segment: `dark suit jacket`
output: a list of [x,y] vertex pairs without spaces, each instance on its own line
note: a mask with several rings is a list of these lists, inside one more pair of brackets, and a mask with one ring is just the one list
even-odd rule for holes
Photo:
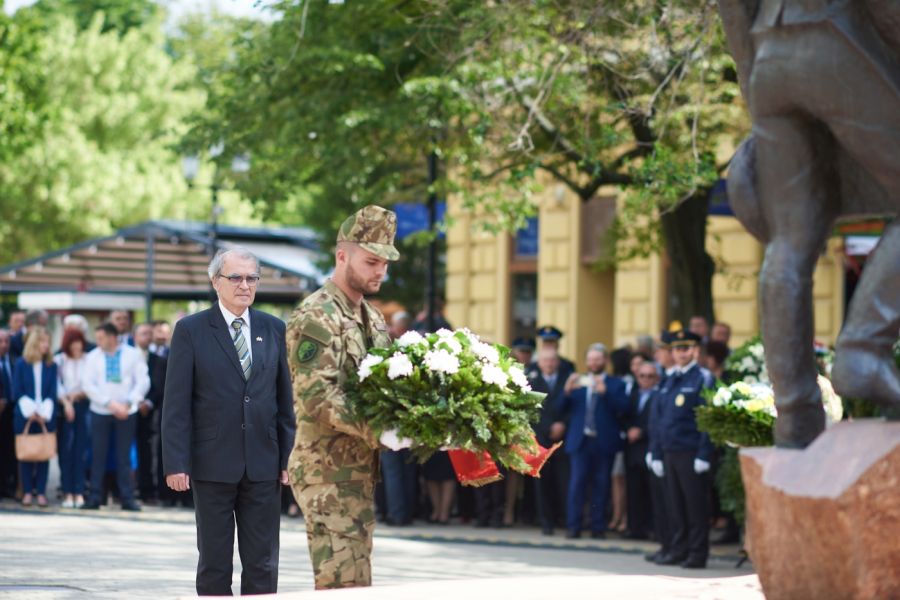
[[639,410],[641,391],[640,386],[634,385],[629,401],[630,406],[626,429],[633,427],[641,428],[642,434],[636,442],[627,442],[625,453],[626,463],[630,466],[638,466],[644,463],[646,454],[649,449],[649,420],[655,391],[651,390],[650,395],[642,410]]
[[6,398],[9,402],[9,408],[15,402],[15,398],[13,398],[12,385],[12,379],[13,367],[15,363],[15,359],[8,353],[5,358],[9,361],[8,365],[9,369],[9,373],[2,367],[4,358],[0,356],[0,398]]
[[539,369],[535,369],[528,371],[528,377],[533,391],[547,394],[543,401],[538,423],[533,425],[534,432],[540,445],[548,447],[554,443],[549,436],[551,425],[555,422],[562,420],[559,409],[564,393],[566,375],[559,370],[552,390],[549,388]]
[[24,349],[24,333],[21,331],[9,337],[9,352],[11,364],[15,363],[16,359],[22,356]]
[[166,358],[152,353],[148,354],[148,373],[151,383],[149,391],[147,393],[147,399],[151,401],[154,406],[153,411],[160,410],[163,404],[167,366],[168,362]]
[[180,320],[174,330],[169,354],[163,406],[162,439],[164,470],[166,474],[186,473],[196,480],[236,484],[246,474],[251,481],[275,480],[285,468],[294,440],[294,419],[291,382],[286,354],[284,322],[261,311],[250,309],[252,367],[249,381],[245,379],[227,326],[217,302],[213,307]]
[[[597,436],[604,451],[614,454],[623,447],[620,423],[626,416],[629,409],[629,402],[625,392],[625,385],[619,378],[606,376],[606,392],[598,396],[594,413]],[[587,388],[579,387],[563,398],[559,408],[561,412],[571,414],[568,421],[564,447],[569,455],[577,452],[585,438],[584,434],[587,405]]]
[[[35,398],[36,390],[36,384],[32,365],[26,363],[24,358],[19,358],[16,362],[13,371],[12,391],[10,401],[15,404],[23,396],[27,396],[35,400],[54,399],[54,416],[46,422],[47,431],[54,431],[56,427],[56,406],[58,373],[57,364],[43,365],[41,377],[41,399]],[[18,408],[17,403],[14,414],[14,430],[17,434],[23,432],[27,421]],[[32,424],[29,432],[38,432],[43,430],[38,424]]]

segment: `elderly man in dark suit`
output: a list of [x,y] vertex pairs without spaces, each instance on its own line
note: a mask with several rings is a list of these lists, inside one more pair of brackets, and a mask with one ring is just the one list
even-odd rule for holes
[[[533,427],[537,441],[542,447],[549,447],[563,438],[565,430],[559,411],[564,395],[566,373],[562,370],[559,356],[555,348],[545,347],[538,352],[536,367],[530,368],[527,374],[533,390],[547,394],[542,404],[539,420]],[[539,478],[533,478],[538,516],[544,535],[552,535],[557,522],[565,513],[565,494],[568,477],[568,460],[564,453],[554,452],[546,462]]]
[[569,414],[564,447],[570,459],[570,472],[567,503],[567,538],[580,538],[582,512],[586,493],[590,487],[590,508],[591,536],[596,539],[604,538],[607,525],[606,510],[611,484],[611,473],[616,452],[624,446],[621,434],[620,421],[627,413],[629,406],[624,383],[619,379],[605,374],[608,355],[604,344],[597,343],[590,346],[585,357],[589,373],[581,377],[578,387],[565,396],[560,404],[560,414]]
[[294,439],[291,379],[287,364],[284,323],[272,316],[251,308],[259,279],[259,261],[247,250],[236,248],[218,253],[210,263],[209,276],[220,300],[211,308],[178,321],[174,331],[168,360],[162,427],[163,458],[167,485],[175,491],[193,490],[199,551],[196,586],[199,595],[231,595],[232,553],[236,520],[242,568],[241,594],[275,593],[277,588],[281,486],[288,483],[286,465]]
[[637,370],[636,377],[638,385],[633,388],[630,399],[630,408],[627,424],[625,457],[628,515],[628,530],[625,536],[635,539],[647,539],[653,526],[653,510],[651,484],[652,476],[646,461],[646,456],[649,450],[649,420],[651,404],[655,388],[659,381],[659,374],[655,364],[645,361]]

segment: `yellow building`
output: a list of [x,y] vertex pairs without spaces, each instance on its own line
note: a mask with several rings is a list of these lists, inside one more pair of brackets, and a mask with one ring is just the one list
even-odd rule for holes
[[[532,332],[537,325],[553,324],[565,333],[560,343],[560,353],[583,365],[582,356],[589,343],[600,341],[613,348],[632,342],[641,334],[657,335],[670,320],[666,312],[668,294],[666,256],[657,256],[620,265],[615,272],[598,272],[592,267],[597,258],[600,237],[612,218],[615,205],[614,198],[598,198],[586,204],[562,186],[551,187],[539,203],[537,249],[520,250],[521,241],[510,235],[480,233],[473,226],[473,217],[460,211],[459,205],[451,199],[448,210],[456,219],[447,236],[446,316],[454,326],[466,326],[491,341],[509,344],[514,337]],[[713,281],[714,308],[717,319],[732,326],[733,347],[759,332],[757,275],[763,259],[763,247],[731,216],[709,216],[707,249],[719,265]],[[820,260],[815,274],[814,295],[817,340],[833,345],[843,320],[845,280],[841,238],[833,238]]]

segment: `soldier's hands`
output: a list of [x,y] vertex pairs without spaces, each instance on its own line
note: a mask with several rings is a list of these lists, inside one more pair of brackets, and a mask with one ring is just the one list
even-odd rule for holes
[[701,474],[709,471],[710,467],[710,462],[706,461],[695,457],[693,466],[696,474]]
[[550,426],[549,436],[551,440],[556,441],[562,439],[565,433],[566,428],[565,423],[561,422],[555,422]]
[[288,471],[286,470],[282,470],[280,476],[280,483],[285,486],[287,486],[290,484],[289,480]]
[[662,460],[652,460],[651,463],[651,469],[656,476],[660,478],[664,476],[664,468]]
[[169,488],[175,491],[182,492],[190,489],[190,476],[185,473],[177,473],[166,476],[166,483]]

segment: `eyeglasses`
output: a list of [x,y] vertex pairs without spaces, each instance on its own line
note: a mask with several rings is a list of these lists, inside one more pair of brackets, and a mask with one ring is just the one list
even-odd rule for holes
[[247,283],[248,287],[255,287],[259,283],[260,277],[259,275],[253,275],[243,276],[235,274],[229,275],[225,275],[220,272],[217,276],[224,278],[234,287],[239,287],[243,281]]
[[657,375],[655,374],[638,374],[637,377],[640,378],[653,379],[657,377]]

